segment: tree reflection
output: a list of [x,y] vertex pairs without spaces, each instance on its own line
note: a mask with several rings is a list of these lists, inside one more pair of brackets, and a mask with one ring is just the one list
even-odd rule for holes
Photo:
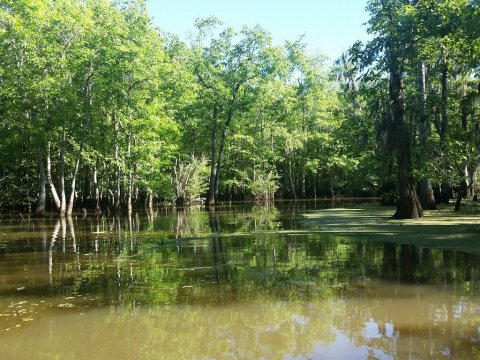
[[383,256],[382,273],[382,277],[389,279],[396,278],[397,274],[397,264],[396,245],[389,243],[384,243],[383,248]]
[[47,247],[47,232],[45,218],[41,218],[43,219],[37,219],[35,222],[39,236],[40,236],[40,249],[39,253],[40,257],[40,263],[44,263],[48,262]]
[[401,280],[408,282],[413,282],[415,279],[415,277],[419,263],[418,258],[418,249],[416,246],[408,244],[402,244],[400,254],[400,276]]
[[450,250],[443,250],[442,252],[443,264],[444,278],[446,283],[451,283],[454,278],[454,252]]
[[[228,350],[215,348],[213,341],[205,344],[205,353],[212,357],[233,356],[250,358],[295,356],[313,357],[320,341],[323,350],[343,336],[350,346],[372,357],[419,358],[439,357],[446,345],[452,354],[470,355],[467,348],[477,341],[478,309],[474,298],[480,288],[479,256],[447,250],[362,240],[343,235],[294,231],[271,231],[281,226],[279,209],[241,208],[239,212],[229,210],[212,212],[182,211],[147,214],[134,213],[127,217],[70,218],[36,226],[38,232],[27,233],[32,246],[27,252],[24,238],[6,243],[5,255],[0,262],[4,274],[0,297],[17,293],[16,278],[25,278],[47,305],[42,309],[57,308],[68,300],[74,313],[112,306],[118,315],[129,309],[133,311],[152,311],[166,321],[195,342],[208,341],[208,335],[227,348],[220,335],[235,342]],[[166,337],[171,328],[158,330],[158,322],[141,317],[137,328],[144,335],[149,329],[158,337]],[[187,357],[195,351],[194,346],[186,345],[181,349],[172,349],[174,354]],[[96,323],[101,329],[122,332],[122,325]],[[238,306],[265,304],[265,308],[242,311]],[[422,286],[422,284],[447,284],[442,287]],[[37,261],[39,255],[48,257],[48,268],[45,260]],[[170,336],[177,346],[181,339]],[[23,295],[33,297],[34,292]]]

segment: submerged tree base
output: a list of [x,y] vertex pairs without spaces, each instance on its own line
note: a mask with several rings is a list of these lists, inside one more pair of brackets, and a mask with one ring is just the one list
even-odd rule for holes
[[419,200],[415,192],[413,192],[408,196],[404,197],[400,197],[397,204],[397,209],[393,217],[395,219],[417,219],[423,217],[423,210]]

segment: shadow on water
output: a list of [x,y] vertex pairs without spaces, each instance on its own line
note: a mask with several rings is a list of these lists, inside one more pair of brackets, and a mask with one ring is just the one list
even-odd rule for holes
[[[77,217],[0,223],[0,337],[9,334],[12,343],[23,341],[46,324],[62,333],[62,325],[87,329],[90,323],[100,330],[88,330],[100,337],[100,331],[119,335],[132,328],[140,334],[152,333],[155,338],[134,338],[141,344],[150,341],[170,349],[166,343],[158,343],[166,333],[180,333],[198,342],[205,342],[204,353],[213,358],[226,358],[237,352],[238,358],[262,358],[274,353],[280,357],[313,357],[344,352],[345,357],[374,358],[448,357],[459,358],[476,353],[480,320],[477,302],[480,288],[480,257],[477,253],[392,241],[389,235],[376,235],[366,238],[362,232],[339,231],[338,216],[334,211],[321,212],[323,226],[334,231],[311,226],[301,214],[316,216],[321,208],[330,208],[331,204],[283,203],[276,207],[260,207],[249,204],[221,207],[215,212],[183,209],[133,213],[125,217]],[[168,350],[173,357],[198,357],[201,348],[187,347]],[[232,342],[221,352],[210,343],[212,339],[222,342],[225,337]],[[150,353],[145,350],[130,354],[132,358],[155,358],[159,352]],[[30,339],[28,344],[37,350],[44,346]],[[68,343],[68,335],[51,338]],[[109,341],[118,345],[119,338],[112,336]]]

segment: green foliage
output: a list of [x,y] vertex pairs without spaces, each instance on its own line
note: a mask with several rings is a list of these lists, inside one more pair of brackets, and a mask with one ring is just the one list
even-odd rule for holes
[[[152,26],[144,1],[113,2],[100,0],[23,1],[0,1],[0,135],[3,140],[0,144],[0,207],[28,206],[40,193],[43,173],[49,189],[47,203],[55,204],[54,190],[60,197],[74,193],[77,207],[134,203],[138,206],[152,196],[157,199],[179,197],[186,201],[206,195],[205,180],[211,176],[209,192],[217,198],[242,200],[251,197],[264,201],[273,197],[360,196],[394,193],[398,166],[393,144],[399,135],[393,127],[388,78],[392,59],[399,60],[405,101],[406,139],[411,142],[412,164],[411,176],[415,181],[428,176],[434,182],[455,184],[472,177],[480,160],[478,116],[479,12],[477,3],[469,1],[369,1],[369,29],[374,38],[366,46],[357,43],[329,69],[323,56],[309,54],[303,38],[280,45],[273,44],[269,33],[258,26],[233,30],[214,17],[196,20],[196,32],[190,45]],[[424,126],[420,126],[418,66],[422,61],[427,69]],[[183,175],[172,183],[175,171]],[[210,165],[210,174],[206,173],[204,160]],[[460,170],[466,166],[470,175]]]
[[[474,44],[478,36],[478,27],[472,25],[473,19],[480,20],[477,3],[468,1],[422,1],[414,2],[398,0],[370,0],[367,7],[371,15],[368,25],[373,39],[364,45],[358,42],[350,49],[348,59],[345,55],[338,63],[338,77],[343,83],[343,93],[347,106],[345,114],[347,118],[346,134],[360,136],[367,135],[370,140],[354,150],[355,155],[361,154],[360,168],[368,161],[371,165],[371,171],[378,179],[381,192],[388,193],[396,192],[395,183],[405,182],[399,174],[403,171],[413,188],[418,181],[428,179],[440,189],[454,186],[458,190],[474,181],[473,176],[478,166],[478,121],[475,114],[478,110],[478,93],[479,79],[478,75],[479,53]],[[401,125],[394,115],[399,113],[392,100],[393,93],[392,80],[394,74],[398,75],[399,105],[403,110]],[[401,160],[409,157],[408,153],[414,154],[409,165]],[[376,152],[377,158],[368,155],[372,149]]]
[[[0,15],[1,29],[0,35],[6,51],[1,61],[2,103],[7,105],[2,112],[0,124],[16,124],[9,133],[23,129],[23,139],[33,151],[25,153],[25,159],[35,170],[42,161],[45,168],[47,153],[50,154],[52,186],[62,193],[66,192],[65,186],[76,181],[75,163],[80,159],[79,177],[86,182],[94,169],[98,174],[98,183],[74,189],[78,199],[86,200],[95,197],[94,188],[106,201],[114,183],[119,178],[123,193],[142,195],[151,190],[158,196],[171,196],[170,174],[177,147],[178,125],[166,110],[162,95],[163,77],[169,70],[164,60],[167,56],[163,46],[164,42],[150,22],[143,2],[132,1],[118,7],[108,1],[97,0],[84,3],[71,0],[58,1],[16,2],[14,6],[2,7]],[[21,168],[10,170],[1,166],[0,172],[6,173],[6,178],[16,178]],[[28,189],[31,199],[36,197],[36,190]],[[6,149],[5,161],[13,149]]]
[[257,171],[255,174],[255,179],[249,182],[247,186],[249,191],[253,195],[255,202],[266,203],[274,202],[275,194],[279,188],[278,179],[279,178],[277,174],[271,171]]
[[206,158],[196,158],[194,156],[187,162],[177,161],[174,168],[174,177],[173,179],[176,191],[177,202],[184,204],[191,204],[199,200],[201,195],[205,193],[208,187],[208,178],[209,170]]

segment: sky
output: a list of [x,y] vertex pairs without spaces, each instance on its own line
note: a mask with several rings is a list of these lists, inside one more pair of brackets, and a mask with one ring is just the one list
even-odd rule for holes
[[243,25],[251,26],[258,25],[271,33],[275,44],[283,44],[285,40],[295,41],[303,33],[309,50],[312,54],[321,53],[328,56],[332,61],[337,58],[357,40],[367,40],[366,28],[363,24],[369,19],[365,10],[366,0],[173,0],[147,0],[149,12],[153,19],[154,23],[165,31],[176,34],[183,40],[187,40],[189,34],[193,32],[195,19],[214,15],[223,21],[225,25],[240,30]]

